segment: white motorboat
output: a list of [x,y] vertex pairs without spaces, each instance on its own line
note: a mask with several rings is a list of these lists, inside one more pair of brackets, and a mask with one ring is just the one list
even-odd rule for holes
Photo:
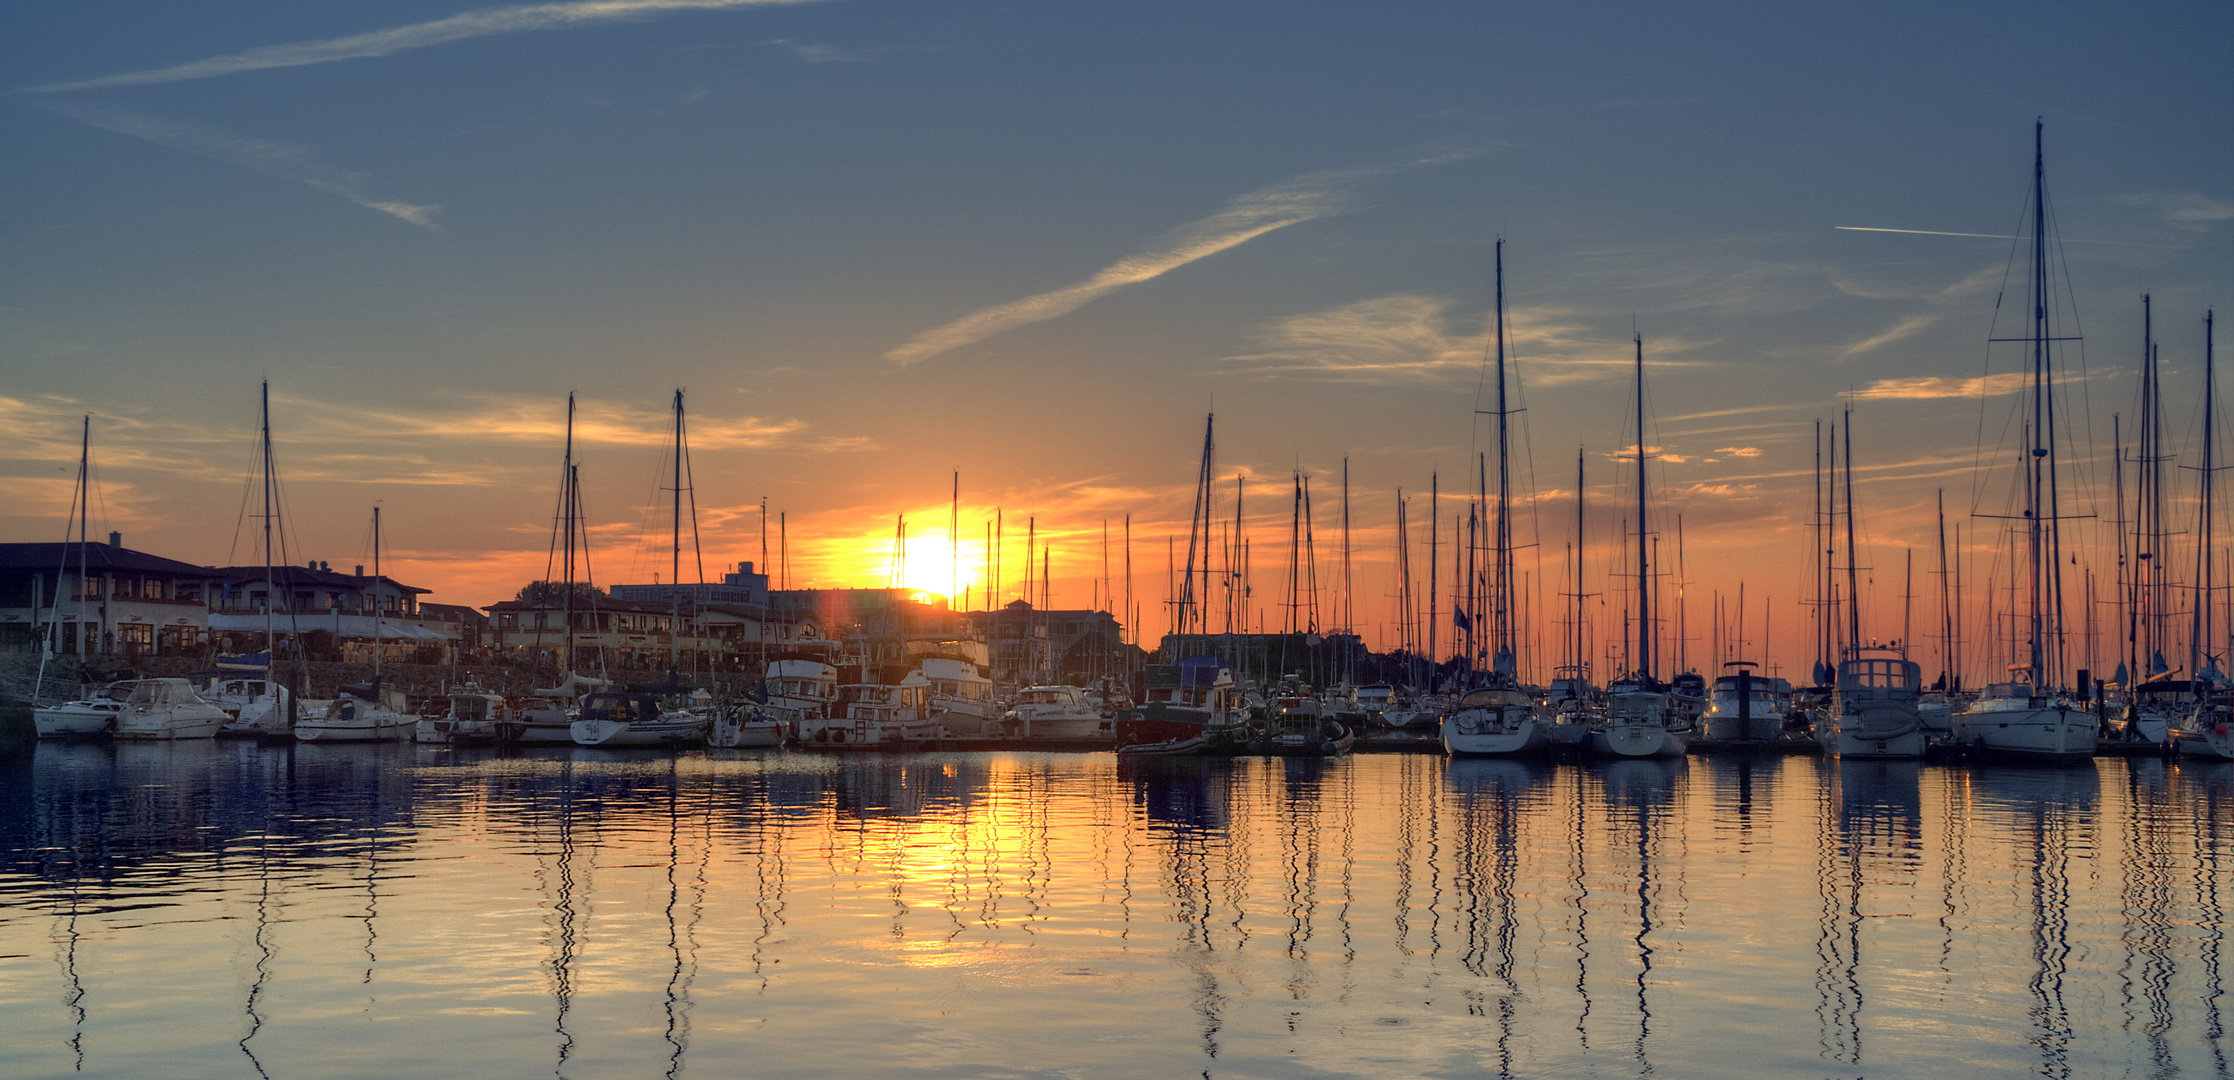
[[764,706],[754,703],[718,709],[712,721],[708,736],[709,745],[717,748],[758,749],[773,748],[783,744],[785,724],[767,714]]
[[2214,704],[2206,702],[2199,705],[2173,728],[2181,753],[2206,759],[2234,760],[2234,729],[2230,729],[2228,708],[2224,703]]
[[1046,738],[1081,739],[1103,735],[1101,710],[1090,701],[1082,688],[1064,685],[1043,685],[1024,688],[1020,691],[1014,704],[1000,719],[1005,735],[1023,739]]
[[1441,722],[1441,736],[1447,754],[1454,756],[1519,756],[1540,753],[1549,748],[1549,733],[1537,713],[1537,707],[1527,694],[1510,686],[1473,690],[1462,697],[1457,708]]
[[1001,734],[1000,711],[994,699],[994,685],[973,662],[949,657],[929,656],[920,661],[918,669],[928,683],[931,717],[947,731],[957,736],[996,736]]
[[222,709],[200,698],[187,680],[178,678],[144,679],[135,685],[116,718],[114,734],[118,740],[172,740],[213,738],[228,718]]
[[411,739],[419,719],[407,712],[403,691],[376,683],[342,686],[337,697],[325,707],[314,712],[305,709],[298,718],[293,732],[298,741],[328,743],[393,741]]
[[836,669],[828,664],[809,659],[791,658],[770,661],[766,666],[764,688],[769,700],[762,709],[773,718],[793,724],[797,730],[803,730],[828,717],[837,694],[838,678]]
[[415,741],[424,744],[483,744],[510,741],[517,738],[523,724],[505,698],[493,690],[470,682],[450,688],[447,693],[447,709],[440,717],[420,717],[415,728]]
[[38,738],[104,738],[114,734],[117,718],[137,684],[135,679],[110,684],[83,698],[56,705],[34,708],[33,713],[35,733]]
[[212,680],[201,692],[201,696],[225,711],[230,718],[220,729],[220,735],[249,737],[271,735],[284,735],[289,732],[290,692],[286,687],[266,677],[220,677]]
[[1358,687],[1355,692],[1355,700],[1363,715],[1367,725],[1385,723],[1385,714],[1394,704],[1394,691],[1392,685],[1385,683],[1376,683]]
[[515,711],[519,722],[518,741],[524,745],[575,745],[571,726],[579,716],[578,703],[582,693],[611,686],[610,680],[584,676],[571,672],[555,687],[529,690],[529,701]]
[[910,672],[897,684],[866,683],[840,686],[835,714],[802,734],[802,741],[818,745],[869,747],[887,747],[910,742],[919,742],[947,736],[949,732],[930,715],[929,683],[920,670]]
[[1597,754],[1619,758],[1680,757],[1688,751],[1688,734],[1673,717],[1669,695],[1641,682],[1631,682],[1610,688],[1607,712],[1591,730],[1591,748]]
[[1785,699],[1790,687],[1784,680],[1768,678],[1752,673],[1757,663],[1737,660],[1724,665],[1725,669],[1738,669],[1716,679],[1709,693],[1707,707],[1699,726],[1701,738],[1714,743],[1735,746],[1776,741],[1782,738],[1785,715]]
[[709,731],[709,718],[702,712],[692,709],[664,710],[650,693],[626,691],[600,691],[585,696],[580,703],[580,717],[570,726],[574,743],[588,747],[677,746],[705,741]]
[[1840,758],[1921,758],[1926,748],[1926,737],[1919,714],[1921,690],[1921,669],[1898,650],[1857,646],[1838,666],[1833,705],[1815,731],[1825,755]]
[[2096,753],[2097,718],[2034,686],[2029,679],[1990,685],[1977,701],[1952,716],[1952,742],[1976,754],[2052,762],[2074,762],[2089,759]]

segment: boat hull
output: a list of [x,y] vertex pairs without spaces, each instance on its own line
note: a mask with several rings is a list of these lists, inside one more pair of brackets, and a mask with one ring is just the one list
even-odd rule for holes
[[1487,710],[1462,710],[1443,720],[1441,734],[1446,753],[1452,756],[1503,757],[1534,755],[1548,751],[1551,742],[1546,727],[1531,715],[1512,721],[1501,720],[1493,715],[1481,715]]
[[1819,740],[1824,754],[1841,759],[1914,759],[1923,757],[1926,747],[1926,735],[1919,727],[1906,732],[1888,735],[1878,735],[1865,730],[1832,730],[1823,734]]
[[2096,753],[2097,720],[2093,715],[2060,707],[2048,707],[1958,714],[1954,719],[1954,742],[1962,748],[1981,755],[2046,762],[2079,762],[2091,759]]
[[1624,724],[1601,727],[1591,732],[1591,749],[1599,755],[1617,758],[1647,758],[1680,757],[1688,751],[1688,739],[1682,733],[1652,724]]
[[708,727],[703,719],[675,722],[661,720],[648,723],[598,719],[574,721],[571,727],[572,741],[578,745],[588,747],[644,747],[673,746],[704,741]]
[[73,739],[110,737],[117,714],[115,710],[103,710],[76,706],[75,703],[33,710],[34,726],[37,738]]

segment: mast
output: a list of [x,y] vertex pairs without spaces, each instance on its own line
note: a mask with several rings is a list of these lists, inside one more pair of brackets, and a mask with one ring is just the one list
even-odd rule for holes
[[1429,692],[1434,693],[1435,677],[1439,663],[1436,646],[1439,615],[1437,602],[1439,594],[1439,475],[1431,473],[1431,524],[1429,614],[1427,630]]
[[1855,517],[1853,489],[1851,444],[1852,440],[1851,408],[1842,411],[1846,434],[1843,446],[1846,517],[1847,579],[1847,621],[1849,650],[1860,649],[1862,642],[1859,626],[1860,606],[1858,588],[1858,554],[1855,542]]
[[1584,585],[1585,562],[1585,513],[1586,455],[1583,448],[1578,446],[1577,465],[1575,557],[1573,626],[1575,677],[1580,678],[1588,665],[1585,643],[1584,612],[1584,600],[1586,593]]
[[1637,483],[1638,528],[1637,565],[1638,570],[1637,589],[1638,621],[1636,674],[1649,683],[1652,669],[1650,621],[1649,559],[1647,553],[1647,449],[1645,443],[1645,412],[1641,334],[1635,337]]
[[[273,548],[274,492],[275,482],[269,416],[268,378],[261,383],[259,439],[262,473],[264,563],[266,591],[266,678],[270,679],[277,654],[275,636],[275,604],[280,592],[274,577]],[[85,579],[86,569],[84,547],[87,538],[81,503],[80,540],[81,597],[85,594]]]
[[[70,554],[69,542],[70,522],[66,516],[64,537],[53,593],[49,599],[46,641],[41,650],[41,662],[36,674],[31,703],[37,705],[43,686],[43,674],[50,655],[59,652],[59,597]],[[79,618],[75,626],[82,627],[85,599],[85,526],[86,505],[89,501],[89,446],[90,418],[88,413],[81,421],[81,456],[73,499],[78,513],[80,571]],[[34,574],[31,619],[36,625],[38,617],[37,578]],[[83,656],[82,629],[73,629],[79,639],[72,646]]]
[[573,651],[575,639],[573,624],[575,541],[577,498],[576,484],[577,480],[576,468],[572,460],[572,444],[575,409],[575,394],[570,391],[567,404],[565,446],[560,494],[562,507],[561,514],[564,533],[564,568],[563,572],[564,612],[562,624],[562,666],[571,675],[574,665]]
[[1507,335],[1502,260],[1502,238],[1496,242],[1497,438],[1499,462],[1495,527],[1495,561],[1492,602],[1495,608],[1493,627],[1493,670],[1504,676],[1516,675],[1514,620],[1514,572],[1512,547],[1509,445],[1509,410],[1506,373]]
[[2194,625],[2191,635],[2189,671],[2200,687],[2203,676],[2203,664],[2210,661],[2216,669],[2215,660],[2208,651],[2214,633],[2212,605],[2213,569],[2211,555],[2213,546],[2214,446],[2215,379],[2213,349],[2213,310],[2207,309],[2205,318],[2206,342],[2204,373],[2204,406],[2202,428],[2203,451],[2200,472],[2200,543],[2197,550],[2197,576],[2199,589],[2195,603]]
[[1944,489],[1940,489],[1937,498],[1937,537],[1939,561],[1939,589],[1941,633],[1942,675],[1947,691],[1959,690],[1959,680],[1955,674],[1956,666],[1952,657],[1953,636],[1952,629],[1952,611],[1949,601],[1949,577],[1944,506]]
[[1825,531],[1828,527],[1824,512],[1825,508],[1823,474],[1823,424],[1819,418],[1815,422],[1813,495],[1814,507],[1811,531],[1814,542],[1811,560],[1811,576],[1816,594],[1814,607],[1818,656],[1814,671],[1816,684],[1823,685],[1830,682],[1830,602],[1829,558],[1818,561],[1814,554],[1826,551]]
[[380,694],[384,631],[381,577],[381,522],[379,505],[374,505],[373,510],[373,605],[375,621],[373,691],[377,698]]
[[2045,597],[2045,537],[2042,526],[2042,484],[2047,474],[2045,460],[2052,452],[2052,443],[2043,446],[2043,426],[2048,410],[2048,354],[2045,307],[2047,301],[2045,243],[2043,124],[2037,119],[2033,204],[2032,271],[2030,285],[2032,304],[2032,411],[2026,517],[2029,576],[2027,617],[2029,674],[2033,696],[2039,696],[2047,681],[2044,667]]

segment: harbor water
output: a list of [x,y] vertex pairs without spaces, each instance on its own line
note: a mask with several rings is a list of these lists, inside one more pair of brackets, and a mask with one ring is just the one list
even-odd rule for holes
[[2229,905],[2234,895],[2234,766],[2183,760],[2105,759],[2068,769],[1732,758],[1552,765],[1383,754],[1332,760],[1120,760],[1108,754],[539,753],[207,742],[172,745],[44,745],[0,764],[0,1077],[887,1077],[2228,1076]]

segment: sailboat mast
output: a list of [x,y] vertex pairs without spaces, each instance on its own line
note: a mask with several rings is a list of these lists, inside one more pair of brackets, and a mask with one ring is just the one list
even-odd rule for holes
[[2042,433],[2048,407],[2047,367],[2048,355],[2045,308],[2047,302],[2045,244],[2043,125],[2036,119],[2036,139],[2031,291],[2033,324],[2032,341],[2032,413],[2026,517],[2029,573],[2028,588],[2028,642],[2029,676],[2034,696],[2038,696],[2047,681],[2044,666],[2044,610],[2046,573],[2043,527],[2043,483],[2050,446],[2044,446]]
[[2206,343],[2202,437],[2203,447],[2200,480],[2200,543],[2197,551],[2198,577],[2195,623],[2191,636],[2190,677],[2201,681],[2204,662],[2210,659],[2209,644],[2214,633],[2212,605],[2213,570],[2211,556],[2213,545],[2214,447],[2215,379],[2213,349],[2213,311],[2206,309]]
[[1509,410],[1506,372],[1507,336],[1502,259],[1503,240],[1498,239],[1496,246],[1497,421],[1497,434],[1499,465],[1495,531],[1496,557],[1493,602],[1495,607],[1493,668],[1502,674],[1514,674],[1515,657],[1514,626],[1514,572],[1512,546],[1509,447]]
[[1436,646],[1439,617],[1437,602],[1439,594],[1439,475],[1431,472],[1431,528],[1429,614],[1427,632],[1429,675],[1429,693],[1433,692],[1438,659]]
[[380,509],[376,504],[373,508],[373,604],[375,623],[373,680],[375,688],[374,692],[378,695],[384,649],[383,598],[381,560],[381,528]]
[[1650,620],[1649,560],[1647,553],[1647,485],[1642,350],[1640,334],[1635,339],[1637,495],[1638,514],[1637,579],[1638,629],[1636,674],[1649,682],[1652,670]]
[[[266,593],[266,675],[268,680],[277,655],[275,639],[275,602],[281,593],[274,579],[273,538],[274,475],[269,417],[269,398],[268,379],[261,384],[260,416],[260,442],[262,474],[264,562]],[[87,539],[84,519],[81,515],[80,530],[80,558],[81,596],[84,592],[86,569],[83,544]]]
[[1585,533],[1585,515],[1586,455],[1584,449],[1578,446],[1577,467],[1575,551],[1575,563],[1572,629],[1573,637],[1573,663],[1578,669],[1574,674],[1579,678],[1588,661],[1585,644],[1584,614]]
[[1843,420],[1846,434],[1843,446],[1844,470],[1844,490],[1846,510],[1847,592],[1848,649],[1858,649],[1862,642],[1859,628],[1858,557],[1855,540],[1856,527],[1853,489],[1851,444],[1853,440],[1850,408],[1843,410]]
[[572,673],[574,639],[573,622],[575,543],[577,498],[576,489],[576,470],[572,460],[572,439],[576,405],[574,392],[569,392],[567,407],[565,446],[560,494],[562,506],[561,513],[564,532],[564,568],[563,572],[564,610],[562,625],[562,664],[567,672]]
[[1954,673],[1956,666],[1951,655],[1953,639],[1952,628],[1952,612],[1949,601],[1949,578],[1944,507],[1944,489],[1939,489],[1937,497],[1937,536],[1939,563],[1939,595],[1941,614],[1941,674],[1948,690],[1953,691],[1959,688],[1958,681]]

